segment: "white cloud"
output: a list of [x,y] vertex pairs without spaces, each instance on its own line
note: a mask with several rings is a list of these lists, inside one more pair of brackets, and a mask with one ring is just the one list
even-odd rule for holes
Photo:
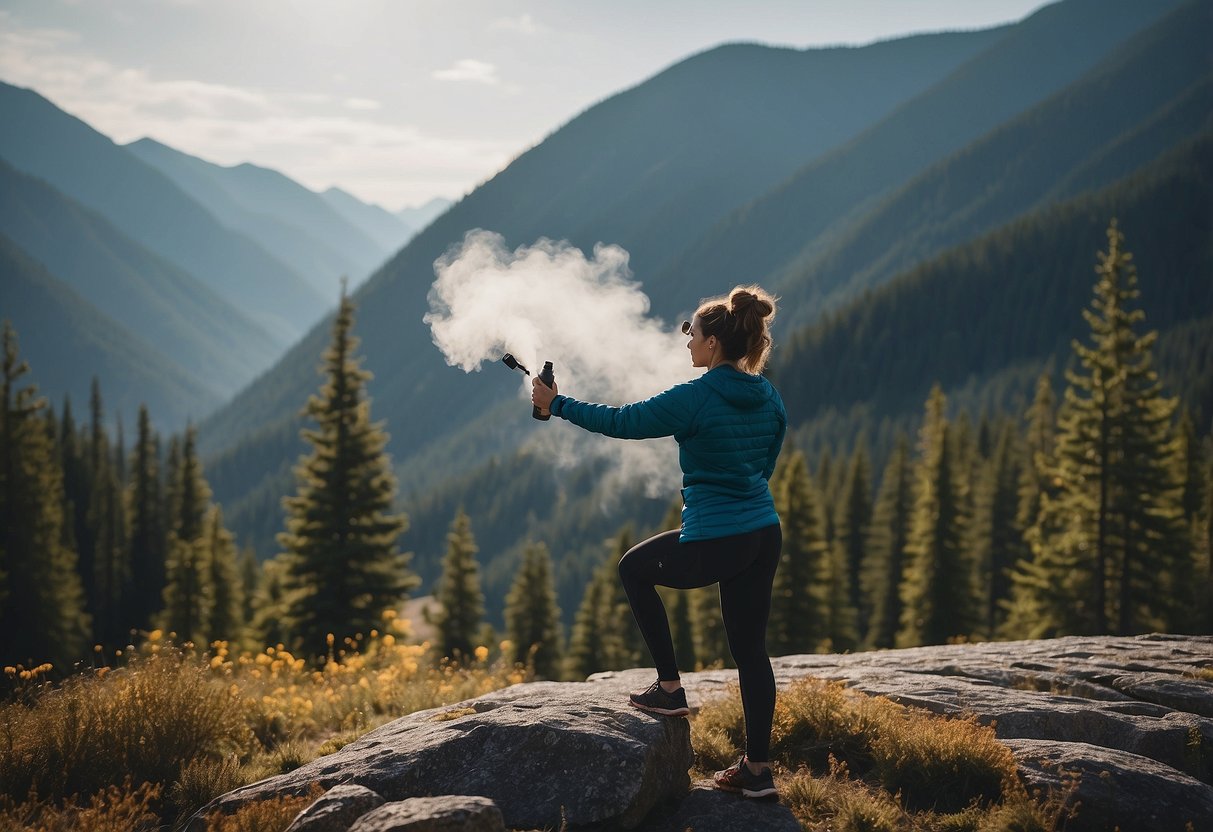
[[373,99],[355,97],[346,99],[345,106],[350,109],[361,111],[376,111],[382,109],[382,103]]
[[492,24],[493,28],[508,30],[528,35],[544,34],[550,32],[549,28],[535,21],[530,13],[525,13],[516,18],[499,18]]
[[364,199],[391,206],[423,202],[436,195],[455,198],[467,192],[469,182],[483,181],[486,171],[500,171],[519,150],[515,142],[430,134],[408,124],[392,123],[381,101],[365,97],[338,98],[322,93],[281,92],[188,79],[162,79],[146,69],[122,67],[80,51],[77,36],[58,30],[15,27],[10,15],[0,10],[0,78],[9,83],[29,87],[122,145],[146,135],[183,151],[226,166],[246,162],[275,168],[317,191],[336,184]]
[[495,65],[474,59],[461,59],[448,69],[433,71],[432,77],[437,80],[450,81],[469,81],[491,85],[496,85],[500,83]]

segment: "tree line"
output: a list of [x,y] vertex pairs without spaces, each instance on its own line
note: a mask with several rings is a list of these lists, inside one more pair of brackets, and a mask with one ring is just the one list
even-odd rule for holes
[[[862,437],[846,457],[821,454],[813,471],[804,452],[790,443],[771,482],[786,540],[772,600],[768,643],[773,654],[911,646],[955,641],[1148,631],[1213,631],[1213,446],[1162,387],[1151,363],[1155,332],[1142,333],[1135,266],[1114,221],[1098,261],[1086,342],[1073,341],[1074,362],[1059,398],[1046,370],[1027,413],[950,417],[941,387],[932,388],[917,438],[900,435],[877,484]],[[334,659],[381,623],[419,583],[398,543],[408,519],[392,510],[397,495],[382,423],[373,423],[353,327],[354,306],[344,292],[321,368],[324,382],[304,406],[308,452],[296,465],[296,493],[283,501],[285,519],[278,554],[259,566],[251,549],[239,553],[204,478],[192,427],[163,446],[143,408],[133,449],[106,433],[100,389],[94,384],[88,424],[78,426],[67,399],[58,416],[28,383],[11,326],[3,335],[4,404],[0,429],[0,620],[5,664],[51,662],[64,669],[93,650],[117,651],[150,627],[173,632],[181,642],[233,641],[255,648],[280,642],[319,661]],[[613,536],[587,581],[566,644],[547,543],[525,545],[504,605],[508,657],[552,678],[634,666],[648,659],[614,569],[636,538],[630,525]],[[496,640],[486,618],[471,518],[461,508],[451,522],[436,595],[434,654],[469,661]],[[663,592],[681,665],[688,669],[729,660],[715,589]],[[662,527],[677,527],[677,506],[672,506]]]

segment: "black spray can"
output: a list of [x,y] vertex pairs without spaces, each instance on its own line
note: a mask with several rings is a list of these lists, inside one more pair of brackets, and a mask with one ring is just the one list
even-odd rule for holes
[[[537,378],[550,389],[554,383],[554,378],[553,365],[551,361],[547,361]],[[537,406],[533,405],[533,410],[532,415],[534,419],[546,421],[550,419],[550,411],[541,409]]]

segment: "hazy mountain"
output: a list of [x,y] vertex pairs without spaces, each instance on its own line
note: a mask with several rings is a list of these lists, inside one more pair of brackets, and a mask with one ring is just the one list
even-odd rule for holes
[[[331,221],[324,226],[330,233],[322,235],[312,228],[303,228],[292,214],[302,210],[286,211],[266,205],[256,205],[239,185],[240,170],[217,166],[145,137],[125,146],[133,154],[171,179],[226,227],[253,239],[272,255],[295,270],[322,296],[336,295],[342,274],[354,280],[362,279],[386,253],[325,205],[323,210],[332,214]],[[357,262],[337,249],[342,236],[354,233],[361,241],[361,251]],[[289,189],[297,204],[320,199],[318,195],[297,184]]]
[[0,83],[0,156],[20,171],[43,179],[68,196],[100,214],[135,241],[186,270],[281,339],[291,340],[333,303],[332,297],[322,297],[307,281],[246,236],[230,230],[168,178],[80,120],[60,110],[36,92]]
[[419,206],[408,206],[395,213],[397,217],[416,232],[422,229],[452,206],[454,201],[436,196]]
[[[322,198],[351,224],[373,239],[386,254],[393,253],[406,244],[420,226],[410,223],[401,215],[391,213],[378,205],[365,203],[342,189],[332,186],[321,194]],[[432,200],[430,204],[437,202],[445,206],[450,203],[442,200]]]
[[58,410],[66,393],[81,407],[88,403],[92,378],[100,379],[107,413],[121,413],[125,425],[133,428],[140,403],[146,403],[158,428],[180,430],[188,418],[197,419],[221,401],[206,384],[89,303],[6,236],[0,232],[0,317],[11,321],[17,332],[20,354],[32,367],[28,377]]
[[875,202],[936,163],[1075,82],[1117,50],[1122,43],[1166,14],[1177,2],[1140,3],[1136,0],[1068,0],[1045,7],[1017,24],[997,43],[842,147],[821,156],[790,179],[709,230],[657,278],[683,294],[698,294],[698,287],[731,285],[741,275],[761,281],[819,252],[866,215]]
[[883,199],[821,251],[789,266],[765,282],[781,290],[792,322],[803,322],[951,246],[966,241],[1033,208],[1083,191],[1103,187],[1213,126],[1213,56],[1206,35],[1213,30],[1213,4],[1187,4],[1131,40],[1074,84],[932,167]]
[[[76,203],[40,179],[24,175],[0,160],[0,228],[9,238],[94,307],[181,368],[200,387],[193,400],[217,402],[251,381],[286,347],[240,311],[183,270],[130,239],[100,215]],[[193,409],[195,418],[206,412]],[[58,369],[43,365],[42,372]]]

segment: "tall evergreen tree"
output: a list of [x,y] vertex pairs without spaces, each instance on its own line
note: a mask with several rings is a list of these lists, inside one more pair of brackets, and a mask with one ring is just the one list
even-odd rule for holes
[[718,584],[689,590],[692,622],[696,639],[695,650],[698,662],[704,666],[710,666],[720,662],[725,668],[734,666],[723,624]]
[[972,574],[963,549],[967,519],[963,512],[962,491],[957,482],[955,448],[944,413],[946,401],[940,386],[935,385],[929,397],[921,435],[915,506],[907,552],[908,558],[901,589],[903,612],[897,642],[898,646],[941,644],[956,637],[967,636],[972,630]]
[[442,563],[442,572],[437,593],[441,608],[435,621],[439,633],[438,646],[442,655],[467,661],[472,656],[484,617],[484,596],[481,590],[476,555],[477,549],[468,514],[460,507],[452,523],[447,539],[447,550]]
[[783,530],[783,547],[772,590],[771,612],[768,627],[768,641],[771,652],[777,655],[817,652],[824,647],[828,636],[828,568],[821,510],[804,453],[797,449],[787,455],[778,480],[774,483],[775,499]]
[[174,635],[179,644],[189,643],[204,648],[209,642],[210,617],[213,606],[214,587],[210,579],[210,558],[204,538],[184,539],[174,533],[169,535],[168,556],[162,609],[156,618],[156,626]]
[[670,624],[675,653],[679,668],[684,671],[695,671],[697,664],[697,656],[695,648],[695,635],[690,606],[690,594],[683,590],[673,590],[673,596],[669,605]]
[[883,473],[872,524],[870,549],[872,554],[865,571],[865,594],[871,599],[872,613],[866,638],[869,645],[876,648],[890,648],[894,646],[902,611],[900,588],[906,561],[914,506],[913,477],[908,438],[899,432],[893,451]]
[[836,529],[838,541],[842,548],[846,570],[840,577],[845,581],[846,605],[855,612],[857,633],[864,634],[871,611],[869,603],[861,591],[861,576],[866,556],[869,531],[872,519],[871,486],[871,471],[865,443],[862,436],[857,442],[848,465],[837,512]]
[[836,539],[827,551],[828,580],[827,591],[826,622],[829,651],[839,653],[852,651],[858,646],[859,638],[856,609],[851,603],[851,594],[849,590],[849,570],[845,546],[841,539]]
[[176,470],[176,481],[173,523],[170,530],[183,540],[192,541],[201,537],[204,532],[206,515],[211,496],[210,488],[204,477],[196,446],[196,427],[188,425],[181,448],[180,463]]
[[126,614],[132,580],[128,552],[127,525],[121,477],[105,429],[101,391],[98,381],[93,378],[90,402],[91,420],[88,462],[90,486],[87,520],[92,546],[92,566],[90,608],[93,618],[94,640],[109,649],[125,645],[128,626]]
[[410,556],[400,551],[398,541],[408,522],[404,516],[390,513],[397,485],[385,449],[388,438],[381,423],[372,423],[365,387],[370,375],[356,355],[358,340],[352,333],[355,307],[343,289],[330,343],[319,371],[326,377],[319,394],[311,397],[303,413],[318,422],[318,428],[301,431],[313,451],[296,466],[297,494],[284,500],[287,529],[277,537],[286,557],[288,575],[289,623],[300,649],[313,656],[324,654],[330,633],[339,644],[345,638],[378,627],[383,610],[395,608],[420,581],[407,569]]
[[1195,603],[1190,539],[1184,525],[1177,442],[1171,424],[1177,400],[1164,397],[1150,355],[1157,332],[1138,336],[1134,330],[1145,314],[1132,306],[1138,295],[1136,271],[1115,220],[1108,229],[1108,251],[1100,253],[1092,308],[1082,310],[1090,329],[1090,345],[1075,340],[1072,345],[1082,369],[1067,372],[1067,387],[1058,419],[1057,460],[1053,478],[1059,489],[1055,499],[1045,499],[1029,536],[1034,558],[1017,574],[1018,612],[1032,634],[1134,632],[1149,628],[1182,627]]
[[1036,520],[1040,512],[1041,494],[1047,494],[1055,498],[1057,490],[1053,481],[1053,472],[1056,466],[1055,457],[1055,446],[1056,420],[1054,394],[1049,378],[1049,370],[1045,369],[1037,380],[1033,402],[1026,414],[1027,429],[1025,442],[1027,461],[1022,470],[1017,518],[1018,525],[1026,531]]
[[525,546],[519,571],[506,598],[505,615],[507,635],[513,646],[512,660],[532,666],[537,677],[554,678],[558,675],[561,660],[560,611],[557,605],[549,552],[542,542]]
[[572,676],[584,678],[595,671],[629,669],[640,663],[647,650],[622,587],[618,572],[618,563],[632,545],[631,527],[624,527],[608,544],[606,557],[595,569],[585,589],[575,618],[568,651],[568,667]]
[[992,457],[984,463],[980,482],[975,499],[975,512],[972,528],[971,547],[977,568],[983,633],[991,639],[1001,629],[1005,614],[1005,605],[1010,596],[1011,572],[1029,553],[1024,537],[1024,530],[1018,523],[1019,497],[1022,470],[1014,424],[1008,421],[1002,425]]
[[167,556],[167,545],[158,446],[146,406],[140,405],[137,440],[130,463],[130,480],[126,493],[127,511],[130,521],[128,557],[132,575],[132,591],[127,613],[130,625],[143,629],[151,627],[153,617],[162,607]]
[[567,659],[569,675],[576,679],[583,679],[593,673],[607,669],[608,640],[612,635],[609,626],[604,626],[605,596],[609,590],[600,578],[601,569],[598,569],[587,583],[575,617],[571,635]]
[[33,385],[19,386],[30,367],[19,358],[17,338],[12,326],[5,320],[2,338],[2,401],[0,405],[0,632],[3,636],[0,658],[5,664],[21,664],[30,667],[49,660],[62,672],[86,654],[90,625],[74,552],[63,545],[63,502],[61,470],[54,457],[54,443],[47,431],[43,410],[47,405]]
[[219,506],[212,506],[208,511],[205,523],[205,532],[202,539],[209,572],[208,579],[212,589],[212,602],[207,623],[207,637],[209,643],[218,640],[237,642],[245,625],[243,585],[237,561],[237,554],[233,536],[224,526],[222,512]]
[[257,609],[256,600],[261,587],[263,570],[251,545],[246,544],[241,550],[238,561],[242,599],[241,618],[245,625],[241,633],[240,646],[258,652],[264,645],[254,638],[253,625]]
[[287,566],[284,557],[280,555],[264,561],[261,567],[261,574],[253,604],[254,611],[249,629],[248,641],[259,648],[289,643],[289,635],[287,627],[287,615],[289,608],[287,593]]

